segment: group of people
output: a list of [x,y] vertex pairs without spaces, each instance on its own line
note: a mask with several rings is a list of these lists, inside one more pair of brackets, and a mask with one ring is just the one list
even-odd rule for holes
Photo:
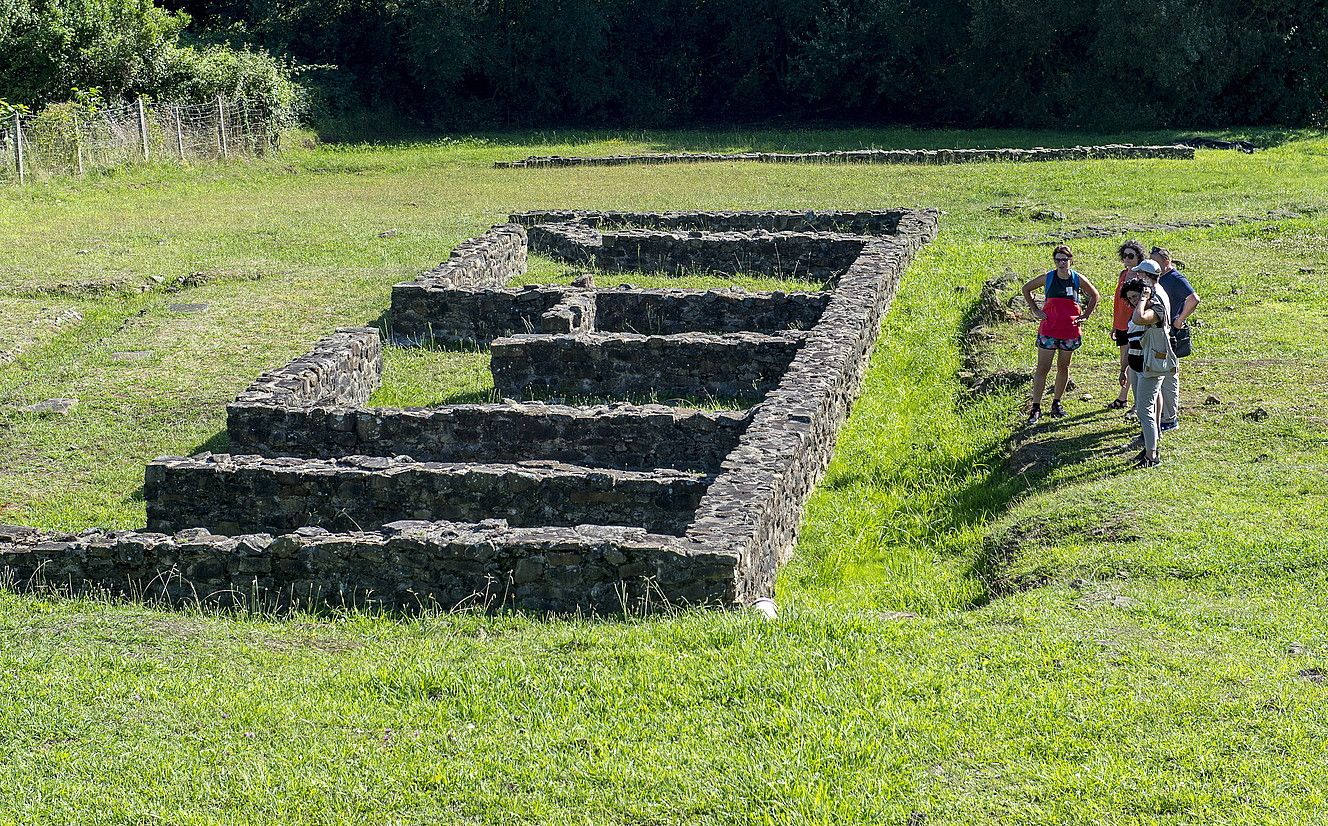
[[[1160,464],[1159,435],[1179,428],[1179,359],[1188,354],[1188,319],[1201,301],[1188,280],[1175,268],[1169,250],[1155,246],[1146,258],[1140,241],[1128,240],[1118,250],[1122,266],[1114,296],[1112,336],[1120,351],[1119,396],[1106,407],[1115,410],[1127,409],[1131,389],[1134,394],[1134,412],[1140,424],[1142,449],[1136,459],[1136,467],[1154,467]],[[1074,257],[1068,245],[1058,245],[1053,252],[1054,269],[1025,283],[1022,293],[1035,318],[1040,321],[1037,338],[1038,360],[1034,376],[1028,424],[1040,422],[1047,380],[1054,362],[1056,370],[1050,416],[1065,417],[1063,397],[1069,382],[1069,370],[1073,354],[1082,344],[1082,328],[1101,302],[1100,293],[1086,277],[1072,268]],[[1044,296],[1040,307],[1033,296],[1039,288]]]

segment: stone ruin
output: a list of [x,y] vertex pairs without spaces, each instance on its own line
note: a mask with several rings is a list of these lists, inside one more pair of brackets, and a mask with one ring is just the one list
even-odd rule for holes
[[521,160],[495,162],[495,168],[540,168],[584,166],[648,165],[742,161],[783,164],[895,164],[940,165],[982,162],[1036,162],[1109,159],[1145,159],[1192,160],[1195,156],[1195,143],[1171,145],[1116,144],[1054,148],[1036,147],[1030,148],[890,149],[841,150],[798,153],[782,152],[710,153],[687,152],[601,156],[530,156]]
[[[376,328],[340,329],[288,364],[261,376],[227,407],[229,453],[160,458],[147,465],[144,489],[148,519],[146,531],[90,530],[75,535],[0,526],[0,563],[19,585],[36,581],[177,601],[276,606],[373,606],[396,610],[466,606],[609,612],[673,605],[732,606],[772,594],[776,569],[791,553],[805,503],[828,463],[837,432],[857,395],[870,351],[905,268],[938,227],[934,209],[877,212],[532,212],[460,245],[443,265],[392,289],[391,331],[402,343],[462,342],[488,346],[500,403],[397,409],[366,407],[382,373],[382,341]],[[526,270],[528,248],[558,260],[607,270],[684,271],[825,279],[827,290],[800,292],[505,285]],[[697,410],[682,398],[742,399],[740,410]],[[638,396],[680,397],[672,404],[613,402]]]

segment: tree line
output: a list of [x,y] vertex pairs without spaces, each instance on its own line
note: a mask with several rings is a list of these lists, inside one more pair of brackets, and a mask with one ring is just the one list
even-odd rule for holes
[[[323,116],[365,110],[390,111],[451,128],[545,125],[661,126],[778,119],[977,126],[1157,127],[1241,124],[1321,125],[1328,103],[1328,5],[1321,0],[1066,0],[1050,4],[1032,0],[694,0],[165,0],[163,9],[146,0],[0,0],[0,13],[27,23],[0,22],[0,98],[40,103],[81,85],[126,92],[203,94],[205,85],[248,83],[278,96],[303,88]],[[85,21],[56,20],[78,10],[102,29],[94,39]],[[113,43],[80,50],[79,39]],[[143,43],[165,45],[154,54]]]

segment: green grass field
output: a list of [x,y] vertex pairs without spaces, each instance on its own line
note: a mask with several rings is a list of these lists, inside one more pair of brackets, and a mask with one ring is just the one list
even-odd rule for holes
[[[776,623],[743,612],[549,620],[527,616],[242,616],[0,592],[0,823],[65,823],[1038,824],[1323,823],[1328,794],[1328,320],[1328,136],[1253,132],[1269,149],[1254,155],[1202,150],[1196,160],[931,167],[722,164],[495,171],[490,163],[535,154],[596,154],[677,148],[721,150],[1154,142],[1165,135],[858,132],[522,136],[439,143],[305,148],[252,165],[138,168],[103,177],[0,190],[0,313],[17,360],[0,368],[0,521],[70,529],[142,525],[141,468],[153,456],[223,448],[224,403],[263,370],[284,363],[334,327],[375,322],[388,304],[390,286],[442,261],[452,246],[515,211],[534,209],[863,209],[930,205],[944,210],[940,234],[908,271],[827,476],[810,503],[794,560],[780,573]],[[1164,439],[1161,469],[1129,469],[1131,427],[1102,406],[1116,393],[1107,313],[1094,318],[1077,358],[1068,419],[1023,430],[1017,391],[969,399],[958,379],[964,329],[983,282],[1010,270],[1023,280],[1050,267],[1051,236],[1093,226],[1101,236],[1073,240],[1077,268],[1108,291],[1116,279],[1115,245],[1130,235],[1171,247],[1203,296],[1195,355],[1184,363],[1182,429]],[[482,353],[392,354],[385,404],[470,400],[486,391]],[[991,367],[1031,367],[1033,327],[1016,323],[992,329]],[[69,417],[38,418],[18,408],[54,396],[81,400]],[[541,263],[530,277],[556,281],[564,271]],[[1037,207],[1064,213],[1064,221],[1034,220]],[[81,323],[43,323],[71,308]]]

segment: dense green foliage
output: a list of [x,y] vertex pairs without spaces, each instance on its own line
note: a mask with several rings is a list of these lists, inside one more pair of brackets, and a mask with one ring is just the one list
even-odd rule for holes
[[[148,0],[0,0],[0,99],[35,109],[79,96],[82,106],[93,101],[111,103],[140,96],[164,100],[203,102],[220,95],[245,98],[263,105],[272,113],[288,112],[298,101],[289,66],[264,52],[221,45],[192,46],[182,40],[190,16],[160,8]],[[99,95],[78,95],[76,90],[96,89]]]
[[1008,125],[1126,125],[1141,119],[1164,125],[1255,123],[1307,124],[1324,111],[1328,87],[1328,6],[1316,0],[1271,3],[1242,0],[1127,0],[1121,3],[1069,0],[1049,5],[1029,0],[760,0],[435,0],[389,3],[373,0],[171,0],[209,28],[243,32],[268,49],[311,63],[338,65],[323,84],[332,103],[350,109],[366,105],[391,106],[450,125],[596,123],[618,126],[789,117],[891,122]]

